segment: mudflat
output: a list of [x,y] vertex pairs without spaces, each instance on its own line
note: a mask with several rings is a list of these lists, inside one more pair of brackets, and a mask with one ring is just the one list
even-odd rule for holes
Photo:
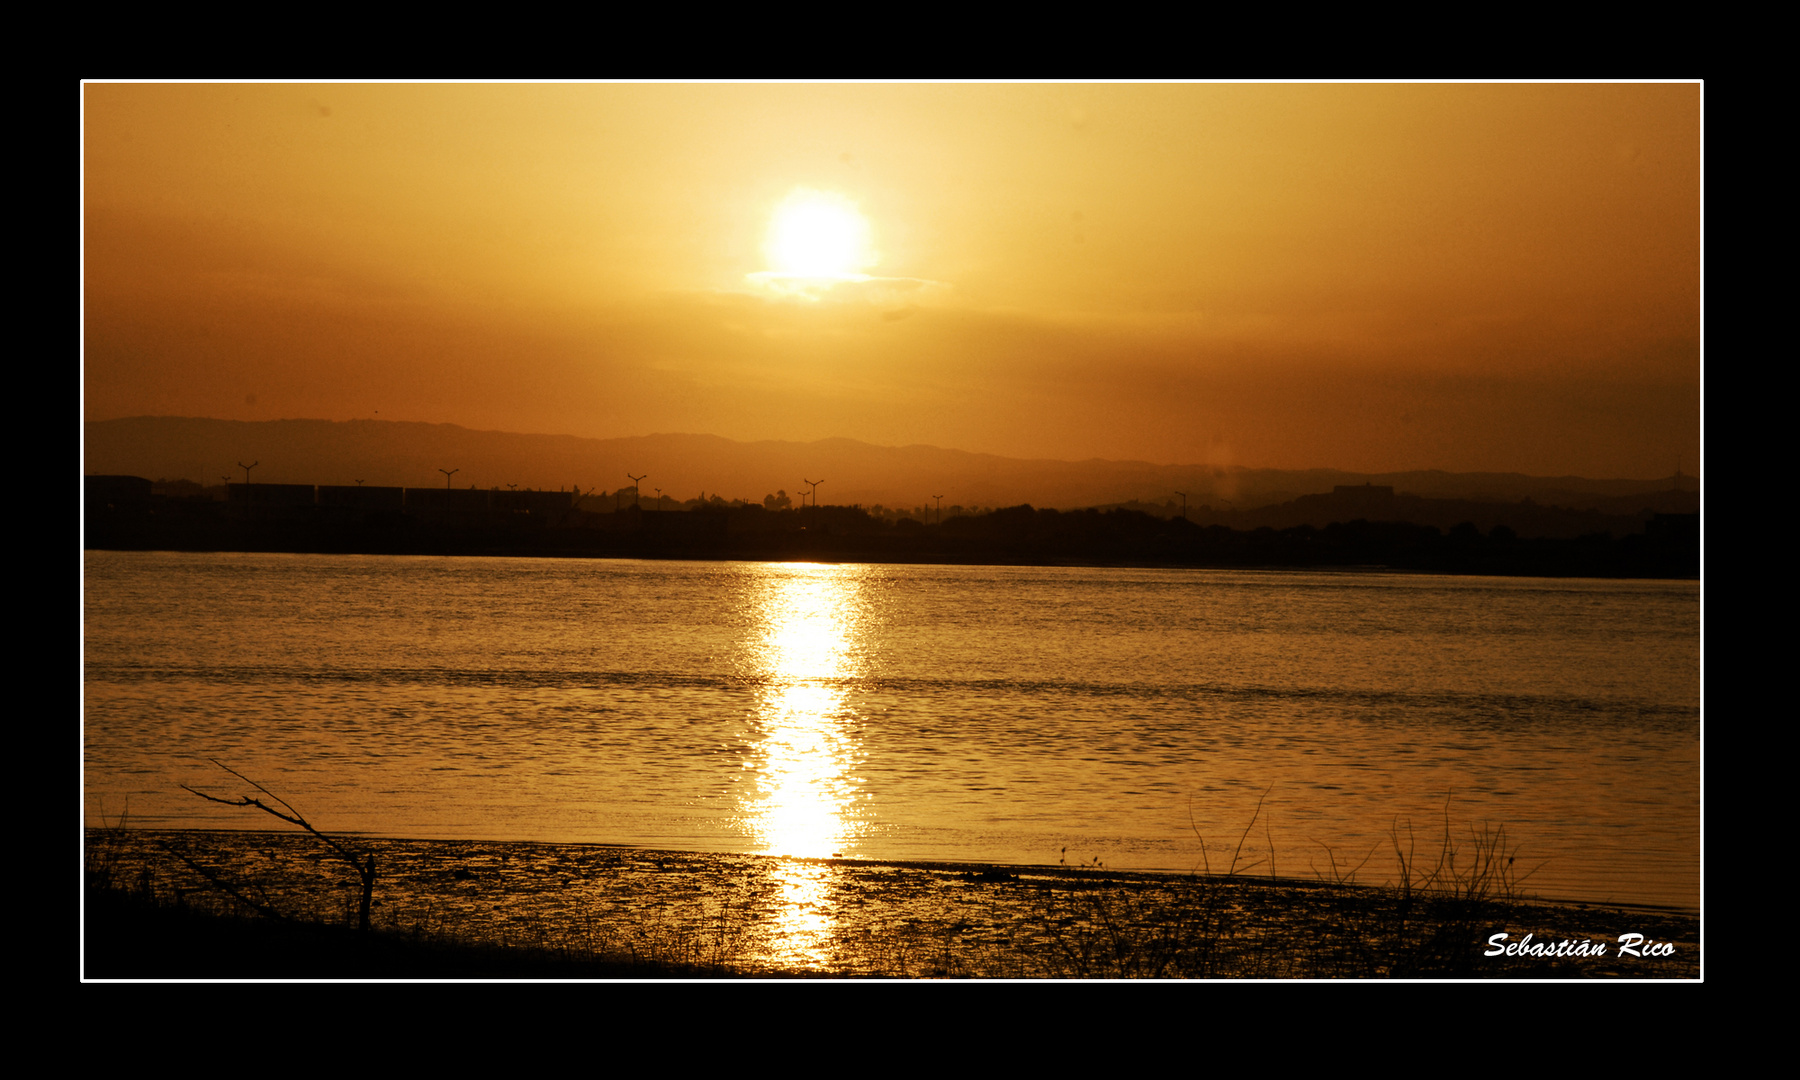
[[313,837],[288,833],[111,830],[90,832],[82,972],[87,979],[280,978],[1142,978],[1699,979],[1700,921],[1696,912],[1554,903],[1449,882],[1427,889],[1235,875],[1124,873],[1097,866],[1008,866],[803,859],[643,850],[610,846],[353,838],[355,846],[378,860],[371,934],[353,930],[360,890],[350,869]]

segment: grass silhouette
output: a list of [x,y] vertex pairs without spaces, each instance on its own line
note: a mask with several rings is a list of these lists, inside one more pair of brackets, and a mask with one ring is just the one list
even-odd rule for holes
[[[1408,822],[1395,821],[1390,836],[1392,874],[1378,885],[1356,884],[1379,859],[1317,858],[1311,879],[1278,878],[1271,853],[1247,851],[1257,823],[1271,836],[1261,802],[1223,864],[1176,875],[1112,871],[1096,856],[1076,865],[993,867],[790,860],[593,847],[444,841],[361,841],[386,867],[370,935],[353,932],[360,884],[306,836],[290,833],[149,833],[114,824],[88,832],[86,934],[87,977],[461,978],[610,979],[781,977],[1162,979],[1695,977],[1699,969],[1698,919],[1690,915],[1541,904],[1523,895],[1518,849],[1502,826],[1453,826],[1447,799],[1441,833],[1422,846]],[[1675,943],[1675,955],[1654,961],[1618,958],[1567,960],[1483,956],[1495,933],[1612,940],[1628,930]],[[834,903],[808,960],[770,947],[786,909],[782,881],[798,865],[822,881]],[[237,884],[237,897],[208,884],[173,852],[210,863]],[[282,922],[255,914],[259,904],[290,915]]]

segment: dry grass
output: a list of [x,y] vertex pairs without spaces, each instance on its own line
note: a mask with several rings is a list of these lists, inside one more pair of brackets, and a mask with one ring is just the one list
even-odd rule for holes
[[[291,833],[146,833],[115,827],[88,834],[89,958],[129,937],[96,926],[118,916],[121,896],[168,913],[233,922],[229,943],[140,954],[135,970],[95,966],[93,975],[172,976],[170,965],[213,954],[220,976],[635,978],[765,975],[912,978],[1288,978],[1695,977],[1700,947],[1695,917],[1537,905],[1522,897],[1518,850],[1500,827],[1453,828],[1447,807],[1442,830],[1421,853],[1412,828],[1397,821],[1389,838],[1393,874],[1377,887],[1355,884],[1379,859],[1315,858],[1316,881],[1277,880],[1268,853],[1245,854],[1261,810],[1242,831],[1221,872],[1163,875],[1112,872],[1095,859],[1084,866],[989,868],[790,860],[551,845],[367,840],[386,869],[369,945],[243,945],[247,906],[209,884],[190,864],[202,864],[256,903],[279,908],[295,922],[355,926],[358,884],[342,865]],[[1677,944],[1676,955],[1661,961],[1489,959],[1482,952],[1490,934],[1605,938],[1632,931]],[[799,921],[792,888],[799,877],[825,899]],[[180,921],[173,933],[199,931]]]

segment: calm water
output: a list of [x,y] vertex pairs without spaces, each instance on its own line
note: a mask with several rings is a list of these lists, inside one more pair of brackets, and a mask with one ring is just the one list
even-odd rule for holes
[[1502,823],[1534,890],[1553,897],[1699,906],[1700,601],[1698,584],[1307,573],[90,552],[86,555],[84,731],[88,822],[128,812],[141,827],[283,828],[259,813],[206,804],[177,785],[240,793],[211,757],[262,781],[324,829],[395,836],[619,843],[686,850],[1033,863],[1093,862],[1117,868],[1223,869],[1267,793],[1242,861],[1292,877],[1371,857],[1356,880],[1378,883],[1393,875],[1391,831],[1407,824],[1435,861],[1447,809],[1454,835]]

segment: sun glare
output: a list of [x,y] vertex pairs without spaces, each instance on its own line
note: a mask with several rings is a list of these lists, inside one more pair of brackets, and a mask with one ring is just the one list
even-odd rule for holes
[[870,248],[871,232],[869,223],[850,200],[838,194],[800,188],[787,197],[775,211],[763,252],[775,273],[799,277],[853,279],[876,261]]

